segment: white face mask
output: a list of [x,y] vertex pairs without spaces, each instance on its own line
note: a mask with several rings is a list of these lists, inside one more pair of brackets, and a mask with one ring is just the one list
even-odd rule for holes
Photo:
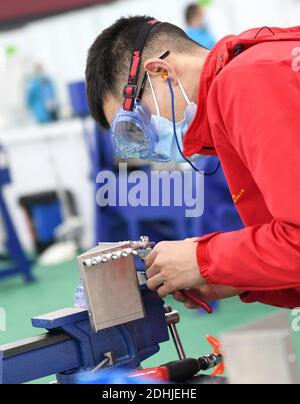
[[[183,140],[185,135],[197,112],[197,105],[193,102],[190,101],[180,81],[178,81],[181,91],[187,103],[187,107],[185,111],[183,120],[176,123],[176,132],[178,140],[178,145],[175,138],[173,122],[161,116],[157,98],[153,86],[150,75],[148,75],[151,91],[156,109],[157,115],[152,115],[152,119],[156,126],[159,138],[155,151],[159,155],[163,156],[164,158],[178,163],[187,161],[183,157],[180,151],[183,151]],[[202,156],[198,155],[192,157],[193,161],[200,159]],[[179,150],[178,146],[179,144],[180,150]]]

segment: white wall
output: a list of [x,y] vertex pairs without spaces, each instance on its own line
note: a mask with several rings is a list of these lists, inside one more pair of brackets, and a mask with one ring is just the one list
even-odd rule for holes
[[213,0],[213,5],[209,11],[209,17],[210,23],[216,34],[219,37],[232,33],[237,34],[252,27],[259,27],[267,25],[272,26],[295,26],[300,24],[300,0]]
[[[90,248],[94,243],[94,211],[95,207],[93,185],[91,178],[91,163],[87,143],[94,126],[90,120],[85,122],[85,131],[83,131],[83,123],[78,119],[43,126],[42,128],[33,127],[11,130],[6,133],[0,133],[0,141],[5,147],[7,153],[12,182],[4,188],[4,195],[14,223],[24,247],[29,251],[33,250],[32,239],[28,230],[28,224],[23,211],[18,202],[21,197],[54,190],[59,186],[71,192],[74,198],[78,213],[83,222],[82,243],[83,248]],[[1,238],[3,238],[3,231],[0,224],[0,252],[1,250]]]
[[154,16],[159,19],[171,21],[176,24],[183,25],[183,15],[182,11],[186,5],[191,0],[165,0],[162,5],[161,0],[128,0],[124,1],[119,1],[111,5],[104,5],[91,8],[84,11],[75,12],[59,17],[52,18],[38,23],[33,23],[24,30],[24,34],[26,37],[27,49],[30,56],[33,61],[41,61],[45,65],[52,76],[58,78],[60,97],[64,104],[67,102],[67,94],[65,88],[65,83],[73,80],[82,79],[84,74],[87,51],[98,34],[117,19],[121,16],[132,14],[149,14]]

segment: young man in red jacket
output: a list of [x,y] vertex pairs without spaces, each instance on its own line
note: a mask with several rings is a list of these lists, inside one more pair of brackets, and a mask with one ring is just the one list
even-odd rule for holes
[[202,238],[159,243],[147,259],[149,286],[163,297],[173,293],[176,299],[193,309],[193,302],[185,298],[181,290],[194,289],[203,300],[240,296],[245,303],[259,302],[280,307],[293,308],[300,306],[300,46],[300,27],[286,29],[270,28],[254,29],[237,36],[229,36],[220,41],[211,52],[188,39],[182,30],[172,24],[160,23],[148,17],[133,17],[120,20],[101,34],[90,49],[86,73],[90,108],[95,119],[104,127],[110,128],[115,149],[123,158],[136,157],[157,161],[179,161],[185,158],[196,158],[200,155],[217,155],[221,162],[236,206],[245,225],[244,229],[236,232],[211,234]]

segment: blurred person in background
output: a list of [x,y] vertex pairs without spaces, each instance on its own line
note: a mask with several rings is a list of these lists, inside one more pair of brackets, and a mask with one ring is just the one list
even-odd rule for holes
[[28,81],[26,91],[26,104],[32,115],[37,123],[42,124],[53,122],[58,120],[58,115],[57,111],[58,107],[57,99],[53,82],[46,74],[42,65],[39,64],[35,66],[34,73],[33,77]]
[[216,41],[212,34],[207,26],[205,19],[205,11],[204,6],[195,3],[189,5],[186,9],[185,14],[185,18],[187,27],[186,32],[191,39],[199,44],[205,48],[210,49],[215,45]]

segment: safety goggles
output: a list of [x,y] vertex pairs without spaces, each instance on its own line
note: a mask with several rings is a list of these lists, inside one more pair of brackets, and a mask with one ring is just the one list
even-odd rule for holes
[[[150,33],[154,27],[160,23],[156,21],[150,21],[144,25],[135,45],[135,49],[132,54],[130,70],[128,81],[124,89],[123,95],[124,101],[123,105],[114,117],[111,127],[111,136],[115,153],[120,157],[125,159],[136,158],[155,161],[163,161],[162,156],[157,155],[155,151],[158,140],[158,132],[155,124],[152,119],[151,114],[147,107],[142,101],[143,96],[148,79],[148,73],[144,75],[140,89],[138,87],[138,81],[141,68],[141,63],[143,51]],[[169,56],[170,52],[168,51],[159,58],[164,59]]]
[[137,99],[135,102],[134,107],[132,111],[127,111],[121,108],[114,118],[111,128],[111,133],[114,151],[121,158],[126,159],[130,159],[155,160],[155,149],[158,139],[158,135],[156,127],[152,120],[151,114],[145,105],[144,105]]
[[[118,111],[113,120],[111,128],[111,134],[115,153],[120,157],[124,159],[138,159],[163,162],[169,160],[155,152],[156,146],[158,142],[158,133],[156,125],[147,106],[142,101],[144,92],[148,79],[148,73],[145,73],[138,96],[136,98],[132,109],[128,110],[123,107]],[[163,54],[159,59],[164,59],[171,53],[168,51]]]

